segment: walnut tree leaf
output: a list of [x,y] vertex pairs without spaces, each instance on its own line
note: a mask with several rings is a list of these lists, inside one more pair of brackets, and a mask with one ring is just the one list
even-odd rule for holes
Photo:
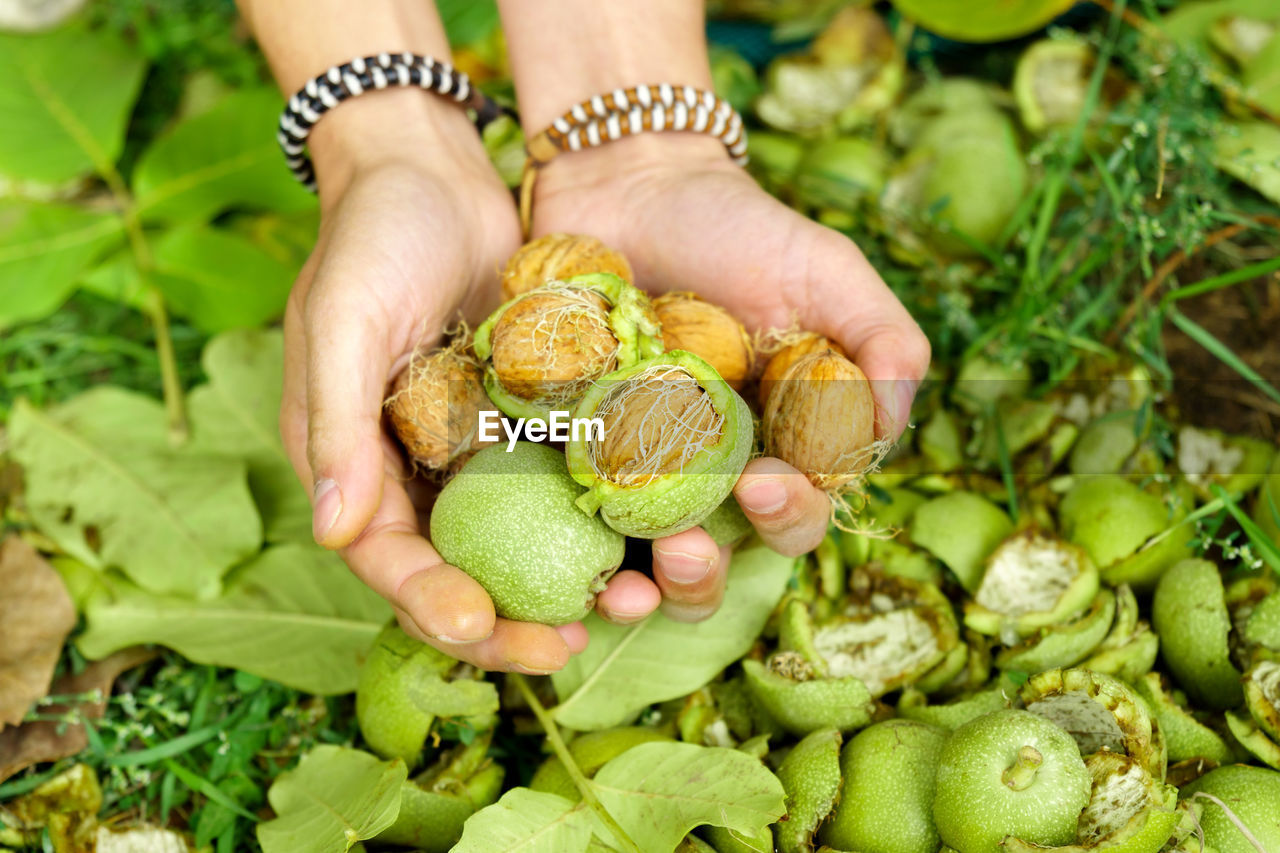
[[633,747],[602,766],[591,783],[599,800],[631,838],[647,853],[671,853],[690,830],[701,825],[721,826],[752,837],[785,814],[783,785],[758,759],[736,750],[675,742],[652,742]]
[[372,838],[395,821],[401,805],[401,787],[407,777],[407,768],[400,759],[384,762],[364,751],[322,744],[307,753],[296,768],[277,777],[268,792],[268,799],[278,818],[257,825],[257,834],[264,853],[326,853],[349,850],[361,840]]
[[657,613],[633,626],[614,625],[593,614],[584,620],[591,638],[587,648],[551,677],[561,702],[552,713],[559,724],[578,730],[596,730],[625,723],[651,703],[677,698],[698,689],[749,649],[783,592],[795,562],[760,544],[734,552],[724,602],[716,614],[700,623],[678,623]]
[[558,795],[533,791],[527,788],[514,788],[506,793],[499,801],[479,811],[466,821],[461,838],[452,853],[489,853],[500,850],[509,853],[582,853],[588,849],[592,834],[592,816],[581,803],[575,804]]
[[24,469],[28,503],[95,535],[103,564],[118,567],[143,586],[154,591],[209,597],[217,595],[224,572],[259,550],[262,539],[261,522],[246,483],[246,463],[236,458],[161,446],[164,422],[141,414],[159,409],[153,400],[118,389],[98,388],[44,411],[19,401],[9,422],[13,456]]

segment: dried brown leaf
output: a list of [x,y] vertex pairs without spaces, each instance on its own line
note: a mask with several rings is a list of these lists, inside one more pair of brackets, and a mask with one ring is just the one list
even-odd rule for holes
[[[29,722],[0,732],[0,782],[20,771],[37,763],[56,760],[78,753],[88,745],[82,724],[65,724],[53,720]],[[55,704],[44,709],[44,714],[51,717],[63,715],[75,708],[81,717],[92,719],[101,717],[111,685],[120,674],[154,657],[156,652],[140,646],[124,649],[92,664],[78,675],[66,675],[55,681],[49,695],[75,695],[97,690],[102,700],[81,702],[77,705]]]
[[58,573],[28,544],[15,536],[0,543],[0,588],[5,592],[0,598],[0,727],[19,724],[32,703],[46,694],[65,638],[74,626],[76,618],[74,606]]

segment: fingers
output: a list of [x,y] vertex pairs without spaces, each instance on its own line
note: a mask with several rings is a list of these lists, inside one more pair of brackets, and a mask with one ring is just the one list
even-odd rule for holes
[[653,541],[653,577],[662,595],[661,609],[663,614],[676,621],[689,622],[701,621],[714,613],[719,606],[723,597],[730,550],[719,548],[707,533],[699,527]]
[[[931,350],[929,341],[894,293],[851,241],[836,232],[828,232],[817,244],[822,257],[813,263],[807,308],[814,322],[811,327],[836,339],[870,380],[877,410],[877,436],[896,440],[908,425],[913,397],[929,366]],[[850,305],[848,312],[832,312],[831,305]],[[849,298],[850,282],[856,292],[856,299]]]
[[383,469],[381,443],[381,410],[389,367],[384,340],[384,332],[359,303],[359,293],[347,288],[325,287],[323,265],[305,307],[306,336],[307,454],[312,475],[313,531],[317,542],[332,549],[347,545],[364,529],[378,507],[382,495]]
[[606,589],[598,595],[596,603],[596,612],[609,621],[619,624],[632,624],[645,618],[658,608],[662,599],[662,593],[653,581],[640,572],[633,570],[623,570],[616,573],[610,580]]
[[436,550],[420,534],[413,507],[402,485],[388,478],[381,507],[366,529],[340,554],[353,571],[369,586],[401,610],[416,627],[418,634],[445,642],[464,643],[482,640],[492,633],[496,619],[492,602],[480,584],[457,568],[446,564]]
[[826,534],[832,507],[827,496],[811,484],[807,478],[793,467],[776,458],[760,458],[749,462],[734,488],[734,494],[743,511],[766,544],[785,556],[798,556],[816,548]]
[[[571,637],[575,634],[571,626],[563,626],[560,630],[539,624],[498,619],[490,636],[478,642],[466,644],[451,643],[424,635],[412,620],[407,620],[399,611],[397,615],[406,633],[429,644],[448,655],[488,671],[509,671],[535,675],[545,675],[562,669],[569,660],[571,648],[559,631],[567,628]],[[580,643],[585,635],[585,630],[574,641]]]

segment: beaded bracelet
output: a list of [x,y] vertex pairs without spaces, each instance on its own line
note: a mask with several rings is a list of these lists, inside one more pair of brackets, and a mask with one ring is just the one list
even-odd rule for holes
[[312,128],[322,115],[345,100],[371,90],[379,90],[394,86],[417,86],[453,100],[474,112],[473,122],[479,130],[503,113],[503,109],[478,90],[473,88],[467,75],[448,64],[430,57],[407,52],[392,54],[384,52],[373,56],[359,57],[330,69],[309,81],[290,98],[280,118],[277,138],[291,172],[308,189],[315,191],[315,174],[313,164],[305,149],[306,140]]
[[747,144],[741,116],[733,107],[710,91],[664,83],[620,88],[576,104],[526,143],[526,159],[520,194],[520,217],[527,238],[531,221],[532,191],[538,169],[562,152],[595,147],[639,132],[689,131],[707,134],[719,138],[737,165],[745,165]]

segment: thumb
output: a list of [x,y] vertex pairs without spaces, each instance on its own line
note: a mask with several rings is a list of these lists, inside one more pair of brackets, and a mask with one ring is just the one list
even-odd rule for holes
[[381,437],[381,410],[389,366],[383,332],[361,306],[318,281],[307,301],[307,356],[308,458],[313,477],[313,531],[316,541],[329,549],[349,545],[366,527],[380,504],[385,473]]

